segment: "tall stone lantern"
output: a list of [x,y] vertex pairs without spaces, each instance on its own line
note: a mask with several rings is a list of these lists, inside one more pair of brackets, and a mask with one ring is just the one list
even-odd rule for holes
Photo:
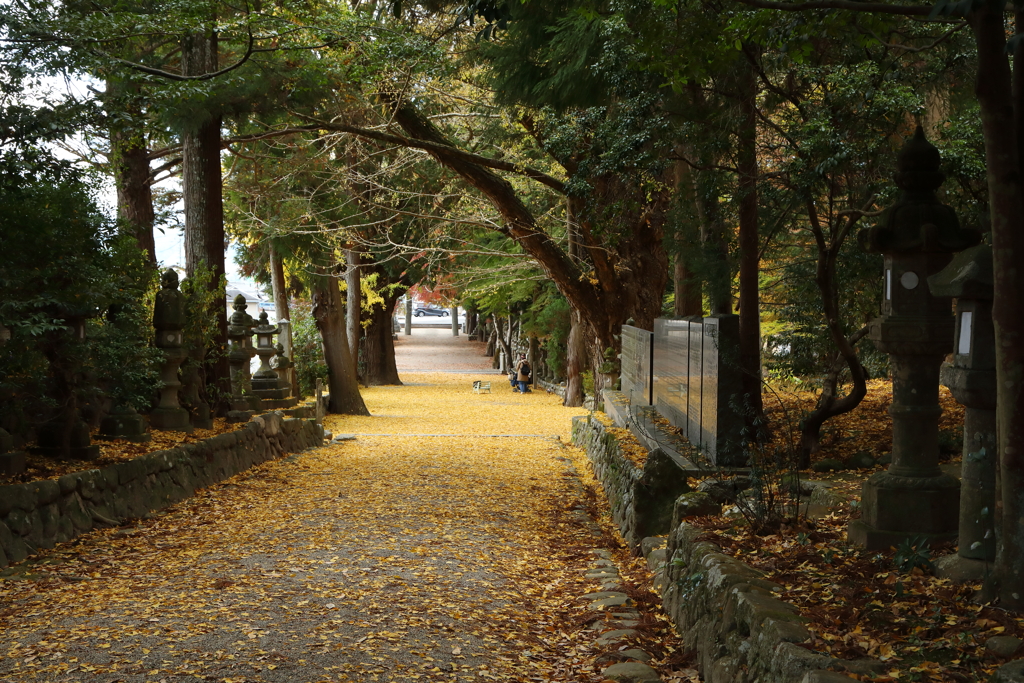
[[246,421],[253,415],[246,394],[250,394],[249,362],[254,352],[252,344],[252,328],[254,321],[246,311],[246,298],[240,294],[235,297],[233,304],[234,312],[229,319],[227,336],[230,342],[228,357],[231,373],[232,399],[228,418],[229,422]]
[[956,332],[953,361],[942,366],[941,381],[965,408],[958,554],[939,560],[949,567],[937,567],[940,573],[946,568],[951,575],[966,576],[969,572],[979,579],[984,577],[986,565],[995,561],[996,547],[994,517],[996,498],[996,373],[994,327],[992,316],[993,284],[992,248],[982,244],[958,254],[947,267],[929,279],[928,283],[933,295],[956,297]]
[[858,234],[861,245],[866,251],[884,254],[884,290],[881,316],[871,321],[868,334],[879,350],[889,354],[893,379],[893,400],[889,410],[893,424],[892,463],[886,472],[873,474],[864,484],[861,505],[863,517],[850,523],[850,542],[872,549],[884,549],[917,536],[933,541],[951,540],[957,536],[960,487],[959,480],[942,472],[938,465],[938,420],[942,412],[938,404],[939,370],[946,354],[953,349],[954,323],[950,298],[931,295],[925,281],[948,264],[952,254],[979,243],[979,232],[961,228],[954,210],[938,201],[935,192],[944,180],[938,150],[925,139],[921,126],[899,154],[895,182],[903,192],[897,203],[885,211],[879,224]]
[[268,315],[265,311],[260,314],[259,323],[255,330],[257,341],[255,352],[260,358],[260,365],[252,380],[253,393],[263,399],[282,399],[287,397],[289,392],[279,386],[278,375],[270,365],[270,361],[278,352],[273,340],[274,335],[279,334],[280,329],[270,324]]
[[188,411],[179,405],[178,392],[182,385],[178,378],[178,368],[188,353],[183,348],[183,330],[185,322],[184,303],[184,296],[178,289],[179,281],[176,271],[169,269],[163,273],[161,280],[162,289],[157,293],[154,311],[153,323],[156,331],[155,346],[163,351],[164,361],[161,371],[161,384],[159,405],[150,412],[150,426],[158,430],[189,432],[193,430]]

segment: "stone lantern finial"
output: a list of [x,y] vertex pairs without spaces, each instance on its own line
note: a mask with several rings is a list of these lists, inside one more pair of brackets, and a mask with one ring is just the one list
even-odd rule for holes
[[940,169],[941,160],[939,150],[926,139],[922,127],[918,124],[914,136],[904,145],[897,158],[897,172],[894,177],[894,181],[899,188],[908,192],[933,192],[939,188],[945,179],[945,175]]

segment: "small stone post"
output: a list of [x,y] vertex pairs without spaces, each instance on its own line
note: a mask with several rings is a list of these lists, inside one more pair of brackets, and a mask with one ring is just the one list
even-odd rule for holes
[[[283,353],[279,353],[279,356],[284,356],[290,359],[293,357],[292,334],[290,321],[286,319],[281,319],[277,323],[280,330],[278,337],[279,344],[283,346]],[[292,396],[295,397],[299,396],[298,382],[294,364],[289,360],[288,366],[285,377]]]
[[884,297],[881,316],[870,323],[869,336],[880,350],[890,354],[893,378],[893,401],[889,410],[893,423],[892,463],[886,472],[873,474],[863,485],[862,518],[850,523],[849,541],[870,549],[885,549],[917,536],[934,542],[954,539],[957,535],[960,488],[959,480],[941,471],[938,465],[938,420],[941,413],[938,403],[939,368],[953,344],[954,323],[949,299],[931,296],[924,281],[950,263],[951,254],[978,243],[979,233],[962,229],[953,209],[939,202],[934,192],[943,181],[938,150],[927,141],[920,126],[898,156],[896,182],[903,192],[897,203],[885,212],[879,224],[858,234],[863,249],[884,255]]
[[322,427],[324,415],[323,396],[323,380],[320,378],[316,378],[315,389],[315,421],[318,426]]
[[451,307],[451,311],[452,333],[453,337],[459,337],[459,331],[458,312],[459,308],[456,304]]
[[290,375],[293,371],[293,364],[286,352],[284,345],[280,342],[276,344],[276,355],[272,362],[272,367],[277,375],[278,379],[278,387],[285,391],[283,397],[288,397],[291,386]]
[[412,323],[412,315],[413,301],[411,295],[407,295],[405,305],[405,316],[404,335],[411,335]]
[[948,266],[927,281],[933,295],[956,297],[956,332],[953,362],[942,365],[940,378],[965,410],[958,548],[958,554],[936,562],[937,573],[951,577],[984,579],[986,564],[994,563],[996,552],[994,517],[996,498],[996,376],[994,326],[992,316],[993,282],[992,250],[990,246],[982,244],[958,254]]
[[177,273],[170,268],[163,273],[161,280],[162,287],[156,297],[154,312],[154,326],[156,330],[155,346],[163,351],[165,360],[161,369],[162,388],[158,406],[150,414],[150,424],[152,428],[167,431],[192,432],[193,428],[190,422],[188,411],[181,407],[178,400],[178,391],[181,385],[178,379],[178,368],[186,356],[186,352],[183,348],[183,330],[185,321],[184,306],[184,296],[178,289],[179,282]]

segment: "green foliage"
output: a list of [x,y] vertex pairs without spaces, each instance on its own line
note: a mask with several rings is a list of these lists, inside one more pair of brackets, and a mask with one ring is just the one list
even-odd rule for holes
[[327,368],[323,353],[322,341],[308,302],[293,302],[290,309],[292,328],[293,345],[292,350],[299,386],[299,391],[302,396],[314,395],[316,379],[327,377]]
[[162,361],[162,353],[150,344],[154,334],[152,320],[154,296],[158,286],[157,273],[132,237],[121,235],[111,243],[111,252],[113,269],[109,274],[118,286],[104,317],[90,320],[87,335],[92,343],[96,370],[105,391],[117,405],[129,406],[138,410],[149,409],[159,387],[158,369]]
[[6,361],[0,364],[0,395],[11,399],[12,412],[24,420],[43,420],[47,410],[61,403],[91,400],[102,387],[118,401],[141,407],[149,403],[155,383],[152,352],[148,348],[152,333],[147,300],[152,291],[154,274],[131,239],[117,234],[114,224],[101,215],[90,195],[90,180],[71,166],[37,153],[10,154],[0,160],[0,287],[0,322],[12,330],[12,338],[0,351]]
[[894,564],[898,571],[906,573],[916,568],[929,572],[935,570],[931,558],[931,552],[928,541],[923,537],[917,536],[903,540],[896,549],[893,559]]
[[[183,330],[183,345],[188,353],[179,370],[183,376],[188,375],[193,368],[198,369],[200,378],[205,377],[204,368],[227,355],[227,349],[218,343],[219,328],[218,319],[220,311],[225,305],[227,280],[222,277],[220,283],[214,283],[215,275],[204,260],[195,267],[192,275],[181,282],[180,289],[185,299],[185,326]],[[205,401],[213,405],[225,397],[221,394],[226,392],[212,383],[207,383],[201,379]]]

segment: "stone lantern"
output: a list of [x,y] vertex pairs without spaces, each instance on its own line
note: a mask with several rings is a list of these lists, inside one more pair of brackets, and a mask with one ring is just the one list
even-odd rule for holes
[[280,332],[279,328],[269,324],[268,314],[264,311],[260,313],[259,323],[255,330],[257,341],[255,352],[260,358],[260,366],[252,380],[252,392],[262,399],[282,399],[288,396],[288,390],[280,387],[278,380],[278,375],[270,365],[270,361],[278,352],[274,344],[273,337]]
[[281,342],[276,345],[276,356],[272,361],[272,367],[276,373],[278,378],[278,387],[286,391],[283,397],[287,397],[290,393],[291,388],[290,373],[289,371],[295,366],[286,353],[284,345]]
[[232,393],[231,410],[228,414],[229,422],[246,421],[254,414],[245,395],[250,393],[249,362],[254,352],[251,339],[254,320],[247,314],[245,297],[239,293],[234,300],[233,307],[235,312],[230,316],[227,335],[230,343],[228,358],[230,364]]
[[155,346],[163,351],[164,361],[161,370],[161,393],[158,406],[150,413],[150,426],[155,429],[169,431],[191,432],[193,428],[190,422],[188,411],[181,407],[178,400],[178,391],[181,385],[178,379],[178,368],[188,353],[183,348],[183,330],[185,322],[184,303],[184,296],[178,289],[178,274],[169,268],[163,274],[161,278],[162,289],[157,293],[154,311],[153,323],[156,331]]
[[[971,570],[978,580],[984,577],[986,563],[994,563],[996,552],[994,513],[996,498],[996,369],[994,327],[992,316],[993,284],[992,248],[984,243],[958,254],[947,267],[928,280],[932,295],[956,297],[956,319],[953,362],[942,365],[941,380],[965,410],[958,555],[943,559],[951,573],[960,576]],[[937,564],[940,573],[945,569]]]
[[886,472],[873,474],[863,485],[862,517],[850,523],[849,540],[870,549],[884,549],[916,536],[933,541],[953,540],[957,534],[960,487],[958,479],[943,473],[938,466],[938,420],[941,413],[938,403],[939,369],[945,355],[953,349],[954,327],[950,298],[933,296],[924,281],[950,263],[951,254],[977,244],[981,236],[976,231],[962,229],[953,209],[939,202],[934,192],[943,181],[938,150],[926,140],[920,126],[899,154],[895,182],[904,191],[896,204],[885,211],[879,224],[858,234],[859,242],[867,251],[884,254],[884,290],[881,316],[870,323],[869,336],[880,350],[890,355],[893,384],[893,401],[889,410],[893,423],[892,463]]

